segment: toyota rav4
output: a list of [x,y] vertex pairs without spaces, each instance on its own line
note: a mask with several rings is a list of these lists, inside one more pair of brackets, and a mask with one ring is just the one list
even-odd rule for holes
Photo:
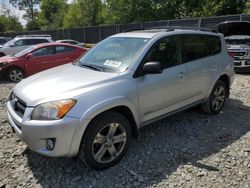
[[220,112],[230,91],[230,86],[234,79],[234,68],[232,59],[227,52],[227,47],[223,35],[208,32],[187,30],[161,29],[153,29],[122,33],[109,37],[98,44],[79,59],[71,64],[65,65],[42,72],[25,79],[16,85],[7,102],[8,118],[11,126],[16,134],[34,151],[47,156],[77,156],[94,169],[105,169],[117,163],[124,155],[129,145],[131,138],[137,134],[138,129],[154,121],[199,104],[206,113],[215,114]]

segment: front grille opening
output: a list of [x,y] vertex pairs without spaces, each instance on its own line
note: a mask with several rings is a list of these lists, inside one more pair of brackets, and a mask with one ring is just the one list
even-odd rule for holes
[[18,115],[21,117],[23,117],[24,114],[27,106],[25,102],[20,99],[12,93],[9,99],[12,107],[13,109],[17,114]]

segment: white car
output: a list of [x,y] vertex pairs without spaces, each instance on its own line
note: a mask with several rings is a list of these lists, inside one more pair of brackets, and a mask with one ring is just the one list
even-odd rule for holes
[[0,57],[12,54],[17,53],[25,49],[26,48],[36,44],[43,43],[53,42],[53,41],[50,35],[24,35],[22,36],[18,36],[4,44],[2,48],[0,48]]

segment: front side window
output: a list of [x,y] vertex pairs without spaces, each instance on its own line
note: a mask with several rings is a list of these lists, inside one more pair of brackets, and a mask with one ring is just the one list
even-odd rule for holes
[[14,46],[23,46],[28,45],[28,43],[26,39],[19,39],[21,40],[17,40],[14,44]]
[[144,60],[145,64],[147,62],[154,61],[161,62],[164,69],[165,68],[166,68],[174,66],[178,64],[180,55],[179,54],[178,41],[176,37],[168,37],[163,39],[162,39],[155,44],[149,51],[146,56]]
[[64,53],[71,52],[75,50],[75,48],[66,46],[56,46],[56,54]]
[[32,51],[32,56],[36,57],[41,56],[46,56],[55,54],[55,50],[53,46],[48,46],[50,47],[44,47],[37,50],[33,52]]
[[89,51],[83,56],[82,57],[76,65],[88,67],[97,67],[101,70],[107,72],[123,72],[129,67],[133,60],[136,56],[147,43],[150,40],[146,38],[124,37],[110,37],[112,38],[108,38],[101,42]]

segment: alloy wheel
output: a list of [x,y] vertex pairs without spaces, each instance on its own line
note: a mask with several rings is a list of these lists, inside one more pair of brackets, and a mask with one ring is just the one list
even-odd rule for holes
[[11,81],[18,82],[22,80],[23,79],[23,75],[22,71],[17,69],[13,69],[13,70],[9,72],[9,77]]
[[122,152],[126,144],[127,139],[127,135],[125,130],[123,126],[121,124],[117,123],[111,123],[102,128],[95,137],[92,146],[92,153],[96,161],[100,163],[108,163],[114,161]]
[[213,109],[217,111],[222,108],[223,105],[225,100],[226,95],[225,94],[225,89],[221,86],[219,86],[214,92],[214,97],[212,101],[212,107],[215,108]]

